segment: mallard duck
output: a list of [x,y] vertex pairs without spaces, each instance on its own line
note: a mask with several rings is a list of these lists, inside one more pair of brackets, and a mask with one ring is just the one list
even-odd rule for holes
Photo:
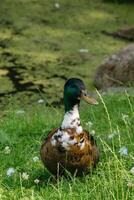
[[77,78],[71,78],[65,83],[64,90],[64,100],[65,112],[63,120],[60,127],[54,129],[49,133],[47,138],[44,141],[42,145],[40,150],[41,158],[45,166],[51,173],[56,175],[57,173],[62,174],[66,170],[72,173],[81,174],[85,173],[90,168],[95,167],[98,162],[99,158],[99,152],[94,139],[92,135],[90,135],[88,131],[84,130],[82,126],[80,121],[79,110],[80,100],[84,100],[88,103],[93,105],[97,105],[99,103],[95,99],[89,96],[85,87],[83,81]]

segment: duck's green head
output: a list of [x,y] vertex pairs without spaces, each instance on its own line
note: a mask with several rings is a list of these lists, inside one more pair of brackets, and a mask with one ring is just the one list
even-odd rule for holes
[[97,105],[98,103],[95,99],[88,95],[87,90],[86,92],[86,88],[82,80],[77,78],[71,78],[65,83],[64,90],[64,98],[65,112],[70,110],[76,105],[78,105],[79,107],[80,101],[81,99],[85,100],[88,103],[93,105]]

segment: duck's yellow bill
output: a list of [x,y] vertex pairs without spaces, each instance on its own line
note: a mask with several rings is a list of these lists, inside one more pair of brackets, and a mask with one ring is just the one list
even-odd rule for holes
[[81,98],[82,99],[88,103],[89,104],[94,105],[98,105],[99,103],[95,100],[97,99],[95,99],[89,95],[86,91],[82,91]]

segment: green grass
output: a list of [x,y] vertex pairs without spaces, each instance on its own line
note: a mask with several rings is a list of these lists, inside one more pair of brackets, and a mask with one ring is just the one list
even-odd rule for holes
[[[52,107],[47,107],[42,104],[38,104],[25,109],[25,113],[21,114],[16,113],[20,108],[15,107],[11,109],[5,110],[1,119],[0,128],[0,186],[0,199],[3,200],[33,200],[53,199],[72,200],[103,200],[134,200],[134,187],[127,187],[128,183],[134,183],[134,175],[130,174],[130,170],[134,165],[134,127],[133,123],[134,119],[134,97],[126,94],[119,95],[99,96],[98,95],[99,105],[95,107],[82,103],[80,111],[81,111],[81,118],[83,126],[88,130],[89,128],[86,123],[90,121],[94,123],[90,131],[94,129],[96,133],[95,135],[101,154],[99,165],[97,167],[92,173],[82,177],[74,177],[68,176],[67,178],[63,177],[56,181],[49,173],[43,166],[40,160],[35,163],[32,159],[33,157],[38,156],[42,138],[54,127],[58,127],[62,119],[63,111],[62,109],[56,109]],[[128,147],[128,156],[121,156],[118,151],[123,146]],[[14,167],[16,171],[11,177],[6,176],[7,169],[10,167]],[[21,176],[22,172],[26,172],[30,175],[28,180],[23,180]],[[5,154],[5,146],[9,146],[11,150],[10,154]],[[114,132],[118,133],[112,139],[108,139],[108,135]],[[34,182],[35,179],[39,179],[40,182],[37,186]],[[121,114],[129,116],[124,121]]]

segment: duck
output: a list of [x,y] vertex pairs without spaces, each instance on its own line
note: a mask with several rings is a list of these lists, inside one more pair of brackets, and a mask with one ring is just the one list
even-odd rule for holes
[[89,104],[93,105],[97,105],[98,103],[95,98],[91,97],[87,91],[84,83],[81,79],[77,78],[71,78],[66,81],[64,88],[64,103],[65,111],[63,119],[59,127],[54,129],[49,132],[47,137],[44,140],[41,146],[40,153],[41,159],[44,165],[48,170],[50,172],[54,175],[61,175],[68,171],[72,174],[81,175],[88,172],[95,167],[99,161],[99,150],[97,146],[96,141],[94,138],[87,130],[83,129],[80,119],[79,109],[80,105],[80,101],[83,100]]

